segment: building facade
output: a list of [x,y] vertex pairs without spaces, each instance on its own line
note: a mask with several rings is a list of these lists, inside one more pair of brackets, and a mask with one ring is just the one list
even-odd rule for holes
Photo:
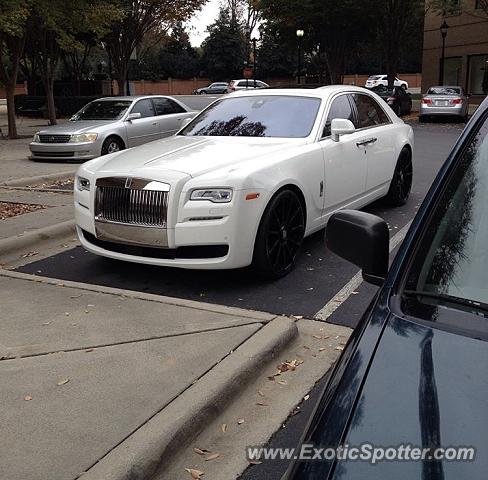
[[[483,98],[488,92],[488,16],[482,6],[487,2],[472,0],[451,1],[451,7],[448,11],[436,10],[428,7],[426,11],[424,31],[422,86],[422,92],[426,91],[430,86],[442,84],[447,85],[460,85],[472,96],[474,100]],[[440,28],[444,20],[448,26],[445,38],[444,72],[443,79],[439,78],[442,71],[442,37]]]

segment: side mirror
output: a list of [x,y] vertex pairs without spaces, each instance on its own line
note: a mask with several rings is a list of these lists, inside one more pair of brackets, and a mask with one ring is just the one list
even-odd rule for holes
[[334,118],[331,123],[331,136],[332,140],[337,142],[340,140],[340,136],[343,135],[354,133],[355,129],[354,124],[350,120],[346,119]]
[[364,280],[375,285],[381,286],[386,277],[389,261],[389,231],[386,222],[378,217],[361,211],[351,210],[343,210],[333,214],[328,221],[326,232],[326,244],[331,251],[361,268]]
[[131,121],[136,119],[141,118],[141,113],[139,112],[135,112],[133,113],[129,113],[127,117],[127,121]]

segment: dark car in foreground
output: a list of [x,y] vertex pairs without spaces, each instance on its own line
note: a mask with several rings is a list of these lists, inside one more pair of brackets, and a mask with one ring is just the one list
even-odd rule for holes
[[411,113],[412,107],[412,99],[410,94],[402,87],[397,86],[392,88],[382,85],[370,89],[379,95],[393,110],[399,117],[403,115],[407,115]]
[[394,479],[486,479],[488,468],[488,139],[488,102],[486,99],[473,117],[438,174],[388,272],[389,229],[382,219],[361,211],[344,210],[332,216],[327,227],[327,244],[332,251],[360,267],[365,280],[381,287],[350,339],[333,371],[303,438],[303,445],[334,449],[340,446],[364,449],[364,444],[375,447],[420,449],[421,457],[400,460],[399,456],[389,460],[354,459],[348,456],[293,462],[285,476],[286,480],[331,479],[389,480]]

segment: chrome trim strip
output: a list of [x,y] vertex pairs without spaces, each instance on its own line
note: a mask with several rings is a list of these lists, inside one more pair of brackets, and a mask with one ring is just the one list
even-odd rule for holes
[[98,239],[116,243],[134,245],[147,246],[159,248],[163,248],[168,247],[167,228],[149,228],[145,226],[130,225],[126,224],[108,222],[104,222],[96,220],[95,225],[96,236]]

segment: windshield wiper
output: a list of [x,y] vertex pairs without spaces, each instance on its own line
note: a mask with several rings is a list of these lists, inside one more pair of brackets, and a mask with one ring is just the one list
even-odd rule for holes
[[475,312],[484,316],[488,316],[488,304],[481,302],[473,300],[437,292],[431,292],[411,290],[404,290],[404,294],[408,296],[417,296],[427,298],[440,300],[440,303],[444,303],[449,304],[460,307],[463,307],[463,309],[471,311],[475,310]]

